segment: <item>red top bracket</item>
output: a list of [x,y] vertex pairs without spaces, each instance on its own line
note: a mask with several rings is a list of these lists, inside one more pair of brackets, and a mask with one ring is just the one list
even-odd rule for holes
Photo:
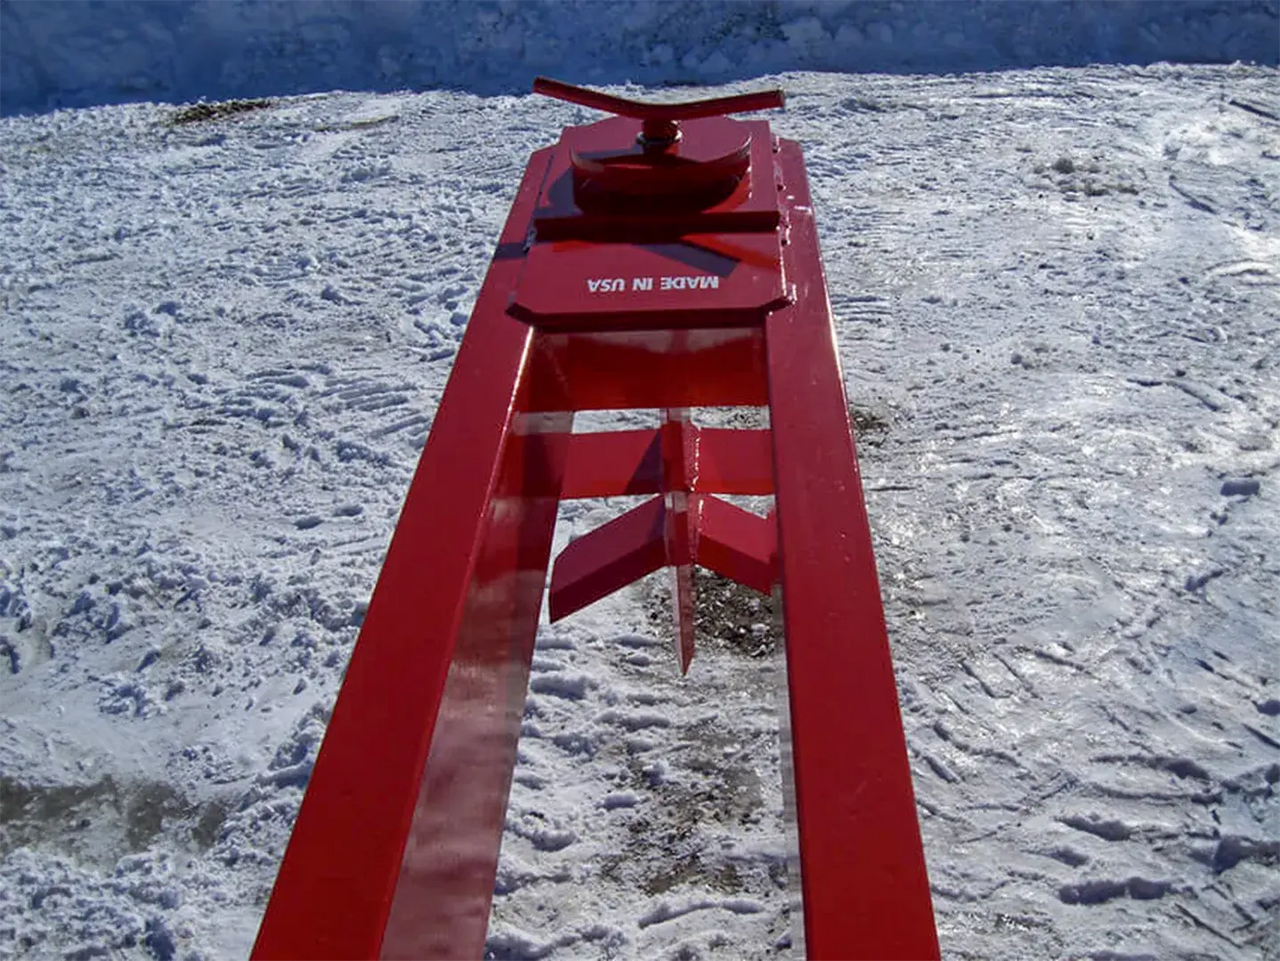
[[603,93],[544,77],[537,77],[533,85],[533,92],[618,115],[643,120],[641,144],[660,148],[675,142],[680,136],[677,121],[783,107],[785,103],[784,92],[780,89],[681,103],[645,103]]
[[684,234],[723,231],[774,231],[779,217],[772,174],[771,139],[766,122],[741,122],[722,116],[727,113],[777,107],[785,103],[781,89],[685,103],[647,103],[634,101],[540,77],[533,83],[535,92],[620,115],[588,126],[565,128],[534,216],[538,240],[670,239]]

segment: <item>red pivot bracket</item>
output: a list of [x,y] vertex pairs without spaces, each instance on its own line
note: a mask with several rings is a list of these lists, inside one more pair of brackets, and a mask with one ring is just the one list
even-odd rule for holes
[[779,89],[675,104],[638,102],[541,77],[534,80],[533,92],[642,121],[633,143],[624,148],[586,151],[571,149],[574,201],[584,210],[638,213],[653,209],[656,203],[660,209],[704,209],[727,198],[750,168],[750,139],[746,127],[728,120],[708,121],[685,137],[679,121],[721,117],[725,114],[782,107],[785,95]]

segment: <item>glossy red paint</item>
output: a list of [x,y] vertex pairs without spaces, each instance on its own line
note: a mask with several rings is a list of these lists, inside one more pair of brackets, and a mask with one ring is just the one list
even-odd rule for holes
[[783,107],[785,102],[783,91],[777,89],[690,102],[672,103],[653,103],[636,101],[611,95],[540,76],[533,83],[533,92],[620,116],[640,119],[646,121],[676,121],[719,116],[736,113],[771,109]]
[[769,596],[778,579],[776,522],[774,516],[760,517],[716,498],[701,498],[698,526],[699,534],[696,561],[701,566]]
[[[541,90],[628,117],[566,130],[558,146],[534,153],[501,237],[408,495],[255,945],[254,958],[478,958],[483,946],[523,704],[559,502],[566,498],[650,494],[651,500],[571,542],[554,562],[549,615],[558,619],[665,565],[672,567],[678,662],[686,671],[693,655],[694,563],[766,593],[781,588],[790,704],[783,732],[794,792],[804,905],[802,941],[812,958],[937,958],[938,948],[874,561],[805,174],[797,144],[773,140],[764,121],[736,122],[712,114],[778,105],[778,93],[690,105],[644,105],[541,80]],[[574,435],[575,410],[657,408],[663,421],[657,430]],[[768,406],[770,430],[701,429],[688,414],[691,407]],[[775,512],[764,518],[726,502],[715,494],[775,495]]]
[[[563,479],[534,475],[523,475],[526,493],[540,495],[559,482],[561,500],[654,494],[664,490],[665,467],[659,430],[628,430],[570,435]],[[703,428],[689,422],[686,428],[693,442],[689,460],[697,464],[689,479],[689,492],[769,495],[773,493],[772,447],[770,430]],[[515,446],[531,442],[517,435],[509,441]]]
[[768,400],[763,327],[743,329],[590,333],[540,336],[534,340],[529,409],[538,411],[685,408],[719,406],[765,406]]
[[738,328],[761,323],[769,310],[785,303],[778,235],[772,230],[761,239],[752,235],[734,236],[735,244],[711,242],[699,244],[690,242],[636,244],[558,248],[556,244],[537,244],[530,252],[511,312],[543,330],[669,330],[676,326],[702,329],[718,327]]
[[[532,330],[504,313],[508,294],[523,262],[502,252],[521,244],[551,152],[544,149],[533,156],[486,279],[403,508],[323,742],[253,950],[253,958],[379,958],[430,753],[438,748],[433,740],[468,608],[488,600],[476,575],[491,525],[497,480],[523,388]],[[447,811],[474,825],[471,807],[484,804],[492,819],[481,831],[500,838],[505,799],[488,796]],[[422,910],[431,912],[434,900],[492,896],[492,876],[484,892],[457,893],[453,878],[443,882]],[[514,599],[495,598],[496,619],[511,620]],[[495,668],[505,674],[521,670],[499,658]],[[470,943],[469,931],[458,931],[451,943]],[[455,755],[452,745],[440,742],[446,763]],[[469,871],[463,880],[478,889],[483,886]],[[424,604],[424,586],[430,585],[431,601]]]
[[664,470],[664,497],[666,562],[672,569],[672,604],[675,626],[674,644],[682,675],[687,673],[694,654],[694,620],[695,590],[692,568],[696,558],[698,535],[698,498],[690,493],[697,470],[697,436],[686,408],[663,410],[663,424],[660,430],[660,444]]
[[[653,235],[662,237],[712,230],[772,231],[778,223],[778,211],[768,176],[770,140],[767,122],[745,123],[727,120],[723,115],[779,107],[785,102],[781,91],[776,90],[682,104],[640,103],[538,77],[534,84],[535,92],[613,113],[619,118],[564,130],[533,220],[539,241],[567,238],[630,241]],[[684,137],[679,122],[702,118],[693,137]],[[634,122],[623,118],[642,119],[639,132]]]
[[771,314],[766,324],[784,629],[786,642],[792,756],[801,866],[806,951],[811,958],[936,959],[939,950],[871,538],[803,160],[797,143],[782,141],[779,154],[791,227],[785,253],[798,286],[794,305]]
[[652,499],[571,542],[557,558],[549,592],[549,613],[552,620],[558,620],[667,565],[667,512],[661,496]]
[[696,491],[748,495],[769,495],[774,493],[771,430],[698,428],[698,472],[694,485]]

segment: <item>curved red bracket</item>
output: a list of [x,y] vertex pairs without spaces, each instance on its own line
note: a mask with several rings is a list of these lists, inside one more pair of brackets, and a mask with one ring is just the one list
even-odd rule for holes
[[679,138],[678,121],[784,107],[785,93],[780,89],[680,103],[647,103],[607,94],[544,77],[537,77],[533,84],[533,92],[622,116],[643,120],[642,144],[660,147],[669,146]]
[[674,121],[784,107],[785,93],[780,89],[679,103],[648,103],[615,96],[544,77],[537,77],[533,84],[533,92],[622,116],[646,120],[667,120]]

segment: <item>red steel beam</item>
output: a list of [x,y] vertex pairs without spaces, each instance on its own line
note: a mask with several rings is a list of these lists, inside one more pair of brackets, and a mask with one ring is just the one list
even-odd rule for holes
[[[765,406],[768,401],[762,328],[715,331],[653,331],[612,334],[538,334],[532,348],[538,361],[532,374],[529,410],[537,411],[687,408],[717,406]],[[685,335],[682,347],[673,348],[680,334]]]
[[[571,437],[561,493],[562,500],[652,494],[662,491],[663,464],[658,430],[633,430],[576,434]],[[691,424],[688,429],[695,439],[697,468],[689,483],[689,492],[768,495],[773,493],[772,443],[769,431],[701,428]],[[548,483],[533,479],[531,490],[545,489]]]
[[662,478],[661,449],[657,430],[636,430],[578,434],[572,436],[562,494],[563,499],[592,498],[610,496],[655,494],[661,490]]
[[795,800],[799,832],[805,944],[809,959],[920,959],[940,956],[872,544],[803,161],[798,144],[783,140],[779,157],[790,215],[790,239],[784,250],[787,274],[798,286],[794,305],[771,314],[766,331]]
[[[397,525],[287,849],[253,951],[252,958],[371,958],[380,954],[450,666],[472,592],[504,448],[512,423],[532,338],[530,328],[505,314],[506,301],[523,265],[519,255],[551,149],[534,153],[508,218]],[[481,945],[493,885],[472,873],[465,878],[472,895],[485,898],[486,910],[479,927]],[[491,856],[496,861],[503,809],[498,808]],[[423,604],[423,589],[430,589],[433,603]],[[461,931],[457,943],[474,941]]]
[[457,638],[382,944],[380,958],[479,958],[483,952],[502,834],[559,500],[554,488],[534,498],[525,492],[520,476],[554,477],[563,473],[572,415],[520,415],[515,418],[515,431],[538,419],[542,431],[528,436],[524,445],[507,444],[507,459],[518,461],[503,474],[517,480],[496,490]]

